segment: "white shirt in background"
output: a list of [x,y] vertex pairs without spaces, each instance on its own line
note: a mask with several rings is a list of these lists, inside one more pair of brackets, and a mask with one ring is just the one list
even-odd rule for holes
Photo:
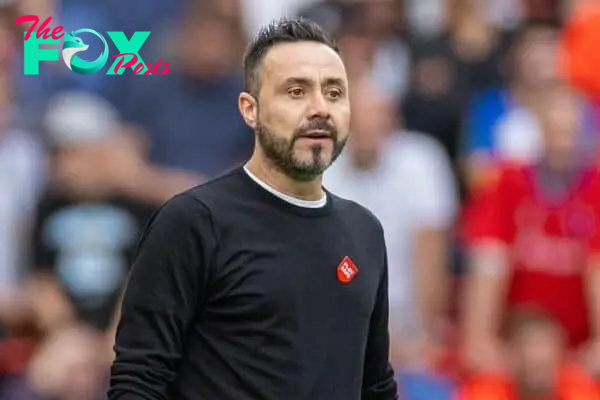
[[255,37],[260,29],[270,23],[275,19],[286,17],[295,16],[299,9],[321,1],[319,0],[243,0],[242,5],[243,15],[246,34],[251,38]]
[[413,272],[413,239],[415,232],[427,228],[447,228],[452,223],[457,211],[458,203],[456,190],[449,160],[440,145],[431,138],[421,134],[409,132],[400,132],[390,137],[386,144],[378,167],[369,171],[359,171],[351,165],[348,152],[344,152],[336,162],[324,174],[324,186],[338,196],[352,200],[366,207],[377,216],[383,225],[388,253],[389,272],[390,326],[394,332],[412,336],[417,333],[420,327],[415,299]]
[[8,131],[0,134],[0,189],[2,193],[0,197],[0,297],[7,295],[15,286],[26,268],[30,268],[24,255],[24,246],[28,237],[28,229],[31,223],[40,192],[43,186],[45,157],[40,145],[34,138],[21,131]]

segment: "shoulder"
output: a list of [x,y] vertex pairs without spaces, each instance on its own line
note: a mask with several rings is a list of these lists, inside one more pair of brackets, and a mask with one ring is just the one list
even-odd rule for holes
[[512,181],[519,181],[524,180],[534,167],[533,165],[528,163],[510,162],[500,162],[497,167],[502,178]]
[[173,197],[157,208],[147,221],[140,240],[140,244],[160,247],[169,252],[195,247],[208,249],[210,245],[213,249],[218,240],[211,212],[206,205],[186,192]]
[[414,187],[423,190],[433,190],[439,192],[448,188],[454,184],[454,178],[452,174],[452,165],[448,155],[440,143],[434,138],[419,132],[406,131],[398,133],[396,137],[391,140],[388,150],[390,155],[390,162],[396,172],[395,177],[406,184],[401,187]]
[[243,188],[241,184],[239,169],[232,169],[221,174],[183,192],[182,195],[187,197],[201,204],[205,207],[211,209],[226,200],[230,200],[232,196],[239,195]]
[[328,192],[333,202],[334,207],[338,215],[345,223],[345,225],[349,230],[359,232],[364,232],[370,235],[383,238],[383,226],[377,217],[367,208],[352,200],[346,199]]
[[596,164],[598,165],[594,165],[583,172],[588,175],[591,182],[595,184],[600,184],[600,164]]
[[417,131],[400,131],[402,132],[397,132],[390,142],[390,148],[393,152],[402,153],[402,155],[410,160],[421,161],[428,161],[433,158],[438,159],[447,157],[444,149],[439,141],[427,134]]
[[472,128],[478,128],[474,131],[466,130],[472,134],[478,133],[487,126],[489,131],[489,124],[494,124],[510,107],[510,95],[506,88],[495,88],[485,90],[474,97],[470,102],[467,113],[467,119],[470,123]]
[[206,200],[207,197],[202,189],[206,184],[189,189],[174,196],[165,202],[156,209],[151,219],[149,225],[178,226],[184,229],[202,225],[206,220],[212,220],[211,210]]
[[508,163],[506,162],[490,161],[479,165],[478,171],[473,178],[472,187],[475,191],[492,187],[505,186],[519,186],[526,183],[528,172],[531,168],[531,165],[513,162]]
[[589,193],[591,198],[593,198],[595,203],[600,197],[600,166],[595,166],[584,171],[583,170],[584,184],[580,186],[579,194],[585,193],[585,192]]

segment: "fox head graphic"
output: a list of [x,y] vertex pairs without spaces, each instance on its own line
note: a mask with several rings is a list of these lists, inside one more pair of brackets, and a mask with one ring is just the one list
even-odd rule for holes
[[78,37],[72,32],[69,34],[65,32],[64,38],[64,42],[62,52],[63,59],[68,68],[72,70],[72,60],[76,53],[84,51],[88,49],[90,45],[87,45]]

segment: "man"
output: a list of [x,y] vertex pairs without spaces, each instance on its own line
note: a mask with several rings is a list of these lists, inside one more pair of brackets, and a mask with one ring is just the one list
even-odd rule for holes
[[[402,106],[407,129],[429,133],[442,143],[453,163],[457,160],[463,113],[468,101],[473,94],[489,86],[496,85],[503,81],[501,70],[504,41],[503,35],[487,16],[481,2],[475,1],[455,0],[451,2],[446,1],[436,2],[442,15],[442,31],[429,37],[418,38],[411,43],[411,85]],[[435,19],[437,7],[428,2],[419,6],[409,5],[407,14],[411,25],[423,18],[417,8],[433,11],[433,15],[426,13],[428,22]],[[413,0],[409,3],[420,3]]]
[[397,399],[397,389],[389,362],[387,260],[382,228],[376,218],[362,207],[324,191],[321,186],[322,174],[341,152],[347,139],[350,112],[346,72],[334,42],[316,24],[300,19],[277,22],[261,31],[249,48],[244,61],[246,91],[239,96],[239,108],[244,120],[256,133],[254,153],[246,165],[173,198],[157,212],[143,235],[124,297],[116,341],[109,396],[111,400],[217,399],[222,400],[293,400]]
[[[121,163],[117,154],[129,147],[128,151],[135,152],[134,140],[122,132],[117,111],[104,99],[91,93],[68,91],[53,97],[45,117],[45,125],[51,147],[48,182],[37,206],[31,245],[33,268],[29,283],[36,289],[31,290],[40,327],[49,332],[69,322],[69,316],[103,331],[108,330],[126,280],[130,261],[135,251],[137,238],[157,207],[154,203],[133,197],[118,189],[117,179],[136,173],[127,171],[128,166]],[[109,166],[109,162],[120,166],[121,175],[116,179],[116,170]]]
[[531,305],[541,308],[557,319],[566,332],[566,340],[571,351],[584,350],[584,361],[591,372],[598,373],[600,321],[600,232],[597,222],[600,217],[600,176],[591,159],[581,135],[580,100],[564,86],[557,85],[547,89],[540,112],[540,122],[544,136],[544,156],[535,164],[503,166],[485,184],[481,183],[468,211],[465,232],[469,243],[472,269],[468,282],[465,300],[465,335],[467,367],[478,372],[506,369],[506,362],[497,334],[505,314],[515,307]]

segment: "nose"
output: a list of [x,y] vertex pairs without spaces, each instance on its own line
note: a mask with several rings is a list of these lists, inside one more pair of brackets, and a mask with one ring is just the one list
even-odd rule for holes
[[322,93],[318,92],[313,97],[311,100],[310,106],[309,119],[315,117],[326,118],[330,117],[329,105],[325,97]]

